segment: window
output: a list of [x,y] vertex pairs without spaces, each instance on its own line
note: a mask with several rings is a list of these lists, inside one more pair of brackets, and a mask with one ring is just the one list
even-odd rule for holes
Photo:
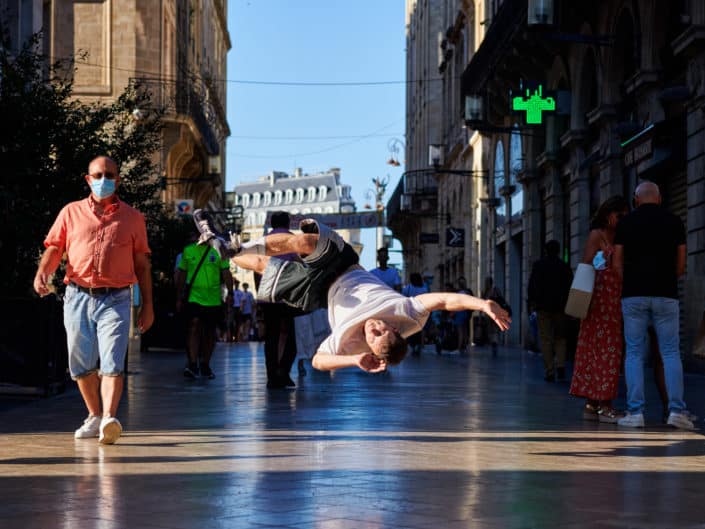
[[285,203],[287,204],[291,204],[293,200],[293,190],[289,189],[287,189],[285,193]]
[[250,198],[249,194],[245,193],[247,194],[242,195],[242,204],[243,208],[249,208]]
[[321,185],[318,190],[319,200],[319,201],[323,201],[326,199],[327,193],[327,186],[323,185]]
[[303,202],[304,198],[304,192],[303,188],[297,188],[296,191],[296,202],[299,203]]
[[316,191],[315,187],[310,187],[308,188],[307,199],[310,202],[315,201]]
[[517,130],[511,133],[510,140],[510,164],[509,185],[515,186],[515,189],[511,196],[511,215],[513,220],[520,218],[523,208],[523,186],[517,180],[517,174],[523,170],[523,161],[521,136]]
[[309,208],[303,208],[302,213],[304,215],[308,215],[312,213],[311,209]]
[[497,143],[495,151],[494,168],[494,188],[495,198],[499,199],[499,204],[495,211],[496,227],[500,227],[504,224],[506,216],[506,204],[504,203],[504,199],[501,195],[502,190],[506,184],[504,170],[504,149],[501,139]]
[[258,219],[257,225],[264,225],[266,220],[266,213],[262,211],[257,214],[257,221]]
[[266,191],[264,194],[264,200],[263,204],[265,207],[270,205],[271,203],[272,198],[272,194],[270,191]]
[[256,192],[257,193],[253,193],[252,203],[252,207],[256,207],[255,208],[260,206],[260,197],[261,199],[260,193]]
[[277,190],[274,194],[274,204],[277,205],[281,204],[282,200],[282,192],[281,190]]

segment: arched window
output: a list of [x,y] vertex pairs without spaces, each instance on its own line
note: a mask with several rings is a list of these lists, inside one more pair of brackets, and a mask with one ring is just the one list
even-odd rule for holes
[[250,201],[250,197],[248,193],[242,195],[242,204],[243,208],[248,208],[249,206]]
[[313,209],[313,213],[315,214],[319,214],[323,213],[322,208],[320,207],[314,207]]
[[496,144],[494,164],[494,188],[495,198],[499,199],[499,204],[495,210],[496,216],[496,227],[500,227],[505,223],[506,217],[506,205],[504,201],[504,198],[501,193],[506,185],[504,169],[504,149],[501,139]]
[[271,205],[272,195],[271,191],[266,191],[264,194],[264,199],[263,204],[265,207]]
[[299,210],[296,208],[294,208],[290,211],[291,215],[297,215],[299,214]]
[[293,200],[293,190],[291,189],[287,189],[285,193],[285,203],[287,204],[291,204]]
[[277,205],[281,204],[282,200],[282,192],[281,190],[277,190],[274,194],[274,204]]
[[247,215],[247,218],[246,225],[250,226],[255,225],[255,214],[253,213],[251,213]]
[[523,169],[523,160],[521,134],[517,131],[511,133],[510,140],[510,152],[509,167],[510,171],[509,178],[509,185],[516,187],[511,196],[511,211],[512,219],[516,219],[520,217],[523,210],[523,186],[517,180],[517,176]]
[[318,191],[319,201],[323,201],[326,200],[327,192],[327,186],[323,185],[320,185]]
[[311,208],[303,208],[302,213],[304,215],[308,215],[312,213]]
[[255,208],[260,206],[260,193],[258,192],[254,192],[256,193],[253,193],[252,203],[252,207],[256,207]]
[[311,202],[315,200],[316,190],[316,188],[314,187],[310,187],[308,188],[307,199],[310,203]]
[[303,188],[297,188],[296,191],[296,202],[299,203],[303,202],[304,196],[304,192]]
[[266,213],[264,212],[259,212],[257,215],[257,225],[264,225],[264,224],[266,220]]
[[325,213],[334,213],[334,211],[333,207],[329,206],[325,208]]

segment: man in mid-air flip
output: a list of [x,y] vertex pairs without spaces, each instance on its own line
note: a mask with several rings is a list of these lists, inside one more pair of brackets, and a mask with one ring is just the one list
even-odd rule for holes
[[[282,302],[305,311],[326,308],[332,333],[321,344],[312,360],[313,367],[322,371],[355,366],[367,372],[380,372],[401,362],[407,351],[406,337],[421,331],[431,312],[437,310],[453,311],[478,310],[485,312],[502,330],[508,329],[511,320],[507,312],[493,301],[453,292],[428,293],[408,298],[390,288],[358,264],[359,256],[332,228],[308,218],[300,223],[301,234],[282,233],[272,234],[254,241],[241,244],[237,235],[223,236],[216,231],[208,211],[195,210],[194,220],[201,234],[199,244],[210,244],[224,258],[230,258],[239,266],[263,275],[256,295],[260,301]],[[300,254],[302,262],[281,260],[275,256],[294,252]]]

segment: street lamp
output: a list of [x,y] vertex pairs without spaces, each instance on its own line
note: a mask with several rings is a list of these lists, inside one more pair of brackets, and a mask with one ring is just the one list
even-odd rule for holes
[[[377,177],[373,178],[374,190],[368,189],[365,194],[366,200],[370,201],[374,200],[375,209],[377,212],[377,224],[376,241],[377,249],[383,246],[385,221],[384,216],[384,212],[385,208],[383,200],[389,180],[389,176],[383,178]],[[369,209],[371,207],[369,201],[364,207]]]
[[401,164],[399,161],[399,152],[404,146],[404,142],[396,138],[391,138],[388,143],[387,146],[390,153],[390,157],[387,161],[387,164],[396,167],[400,166]]

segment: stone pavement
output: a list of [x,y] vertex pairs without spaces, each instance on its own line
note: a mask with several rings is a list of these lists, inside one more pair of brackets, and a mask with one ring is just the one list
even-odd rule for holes
[[[86,415],[75,389],[50,399],[20,402],[0,399],[0,529],[229,528],[349,529],[382,528],[452,529],[457,528],[705,528],[705,440],[700,432],[677,431],[662,425],[655,388],[650,386],[647,430],[622,430],[613,425],[582,422],[580,401],[567,396],[568,383],[548,384],[543,381],[540,356],[512,349],[503,349],[495,359],[486,348],[475,348],[469,356],[427,351],[382,375],[370,375],[356,370],[322,373],[309,369],[295,390],[266,390],[261,344],[219,344],[214,363],[215,381],[182,379],[182,354],[152,351],[131,357],[126,395],[119,413],[126,433],[115,446],[101,446],[94,440],[74,440],[72,433]],[[702,375],[686,375],[686,398],[695,414],[705,415]]]

